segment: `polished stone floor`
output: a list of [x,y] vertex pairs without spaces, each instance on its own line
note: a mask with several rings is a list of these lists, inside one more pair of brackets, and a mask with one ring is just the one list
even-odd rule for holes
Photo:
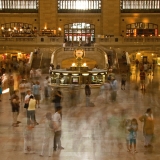
[[[43,91],[42,93],[41,108],[36,110],[36,116],[39,123],[34,129],[34,134],[35,138],[34,140],[35,154],[23,154],[23,142],[24,144],[23,135],[24,129],[26,125],[26,113],[22,103],[18,119],[22,122],[18,127],[12,127],[12,115],[10,102],[8,93],[3,93],[2,102],[0,102],[0,159],[7,160],[15,160],[19,159],[28,160],[44,159],[65,160],[160,160],[160,126],[159,122],[160,118],[160,79],[159,81],[160,73],[160,69],[157,65],[154,76],[151,75],[147,76],[146,85],[146,92],[141,92],[139,85],[139,73],[133,65],[131,69],[132,74],[127,81],[126,90],[121,90],[120,83],[120,74],[115,75],[118,82],[118,94],[116,102],[112,102],[110,99],[110,90],[107,95],[100,94],[100,89],[97,87],[92,87],[91,101],[96,105],[93,107],[86,107],[85,104],[84,87],[76,88],[75,93],[76,97],[72,104],[70,100],[69,88],[61,89],[64,97],[62,103],[63,108],[62,131],[62,146],[66,149],[54,152],[52,157],[45,156],[41,157],[39,156],[41,148],[44,131],[44,116],[47,111],[54,112],[53,104],[49,100],[47,101],[43,99]],[[145,113],[146,109],[151,107],[153,111],[155,122],[155,139],[153,143],[153,148],[144,148],[143,144],[142,123],[138,121],[139,126],[137,140],[137,149],[138,153],[128,153],[126,146],[126,131],[122,124],[123,120],[128,119],[137,118]],[[44,79],[45,75],[42,76],[41,83]]]

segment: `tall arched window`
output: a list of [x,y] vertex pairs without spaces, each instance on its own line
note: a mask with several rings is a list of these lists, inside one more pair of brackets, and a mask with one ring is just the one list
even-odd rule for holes
[[39,0],[0,0],[0,12],[3,13],[3,12],[10,13],[10,12],[14,13],[21,12],[23,13],[28,12],[26,13],[38,12],[38,4]]
[[77,41],[81,40],[82,42],[91,43],[89,42],[94,42],[95,32],[95,26],[93,24],[83,23],[74,23],[70,24],[66,24],[64,27],[64,31],[65,39],[68,41]]
[[78,12],[77,13],[81,12],[90,13],[100,13],[101,11],[101,0],[58,0],[58,13],[74,13]]
[[147,36],[145,37],[150,36],[158,36],[158,25],[153,23],[149,23],[137,22],[138,23],[127,24],[126,27],[126,36]]
[[160,12],[160,0],[121,0],[121,12],[127,12],[125,13],[134,12],[143,12],[141,13],[146,12],[146,13],[149,12],[158,12],[156,13]]

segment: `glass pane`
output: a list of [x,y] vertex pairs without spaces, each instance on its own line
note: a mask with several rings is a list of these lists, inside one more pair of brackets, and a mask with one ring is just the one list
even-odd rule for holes
[[86,10],[87,12],[87,10],[94,13],[95,11],[96,13],[98,9],[100,13],[101,7],[101,0],[58,0],[58,8],[59,12],[62,11],[62,12],[66,12],[67,9],[67,12],[84,12]]

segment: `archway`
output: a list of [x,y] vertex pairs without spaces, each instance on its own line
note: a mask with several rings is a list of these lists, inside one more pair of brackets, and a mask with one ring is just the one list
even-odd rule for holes
[[94,42],[95,34],[95,25],[87,23],[85,23],[81,22],[83,23],[78,23],[66,24],[64,27],[64,32],[65,40],[68,41],[73,42],[77,42],[81,41],[86,43],[87,44],[93,42]]

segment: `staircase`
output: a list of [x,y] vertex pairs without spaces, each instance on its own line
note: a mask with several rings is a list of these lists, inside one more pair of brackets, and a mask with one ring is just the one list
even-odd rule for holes
[[122,58],[119,58],[118,60],[120,73],[128,73],[129,71],[129,65],[128,67],[126,59]]
[[41,59],[40,57],[33,57],[33,59],[32,63],[31,68],[38,69],[40,67],[40,63]]

